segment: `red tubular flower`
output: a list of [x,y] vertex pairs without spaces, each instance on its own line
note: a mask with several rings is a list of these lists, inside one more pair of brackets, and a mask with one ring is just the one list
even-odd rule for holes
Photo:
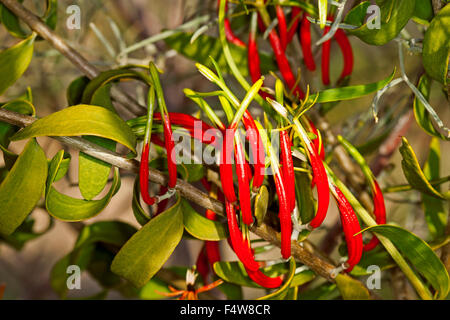
[[314,178],[317,188],[318,200],[318,204],[317,211],[315,216],[310,223],[311,228],[316,228],[320,226],[325,218],[328,210],[329,202],[329,191],[328,178],[324,167],[322,161],[313,147],[309,152],[309,156]]
[[305,65],[309,71],[314,71],[316,68],[314,57],[312,52],[311,39],[311,22],[307,19],[308,15],[306,12],[303,16],[300,28],[300,42],[304,60]]
[[[260,62],[260,58],[258,48],[256,36],[256,23],[252,15],[252,20],[249,34],[248,43],[248,63],[249,73],[253,83],[257,82],[261,77]],[[267,97],[271,97],[271,95],[261,90],[260,89],[259,94],[265,99]]]
[[279,200],[279,214],[281,233],[281,253],[283,258],[286,259],[290,257],[291,253],[291,245],[292,223],[291,216],[289,210],[289,205],[287,197],[286,190],[283,179],[279,171],[275,175],[275,182],[276,190]]
[[[236,36],[232,30],[230,20],[227,18],[226,17],[224,21],[225,31],[226,37],[228,41],[238,46],[245,47],[246,47],[245,43],[240,39]],[[228,1],[226,0],[222,0],[226,2],[225,9],[226,13],[228,9]],[[218,9],[220,6],[220,0],[218,0]]]
[[[337,29],[337,30],[334,36],[339,46],[343,56],[344,66],[341,74],[339,80],[341,80],[348,76],[352,73],[354,61],[352,48],[350,43],[345,33],[342,29]],[[331,39],[323,43],[322,52],[322,81],[325,86],[330,84],[329,70],[330,58],[331,43]],[[326,26],[324,30],[324,35],[330,31],[330,27]],[[334,18],[329,17],[330,21]]]
[[298,7],[294,7],[292,8],[291,17],[292,20],[290,28],[288,30],[287,42],[290,43],[296,33],[298,25],[300,21],[301,9]]
[[262,139],[253,118],[247,110],[243,117],[243,122],[244,126],[247,131],[247,139],[249,140],[251,148],[252,156],[254,163],[254,167],[253,188],[258,189],[263,183],[265,175],[265,156],[264,152]]
[[243,222],[249,226],[253,221],[251,206],[250,195],[250,190],[249,185],[250,181],[246,167],[246,162],[245,155],[242,144],[238,141],[235,146],[235,150],[236,170],[238,178],[240,208],[242,215]]
[[342,29],[338,29],[334,37],[340,47],[342,54],[343,54],[344,64],[343,70],[341,74],[340,79],[343,79],[348,76],[351,75],[353,69],[354,61],[352,48],[350,43],[345,33]]
[[148,190],[148,184],[149,162],[149,143],[146,143],[143,147],[142,152],[139,175],[140,179],[139,181],[140,183],[140,188],[142,197],[145,203],[149,205],[153,205],[155,202],[155,198],[150,196]]
[[247,268],[252,271],[255,271],[259,269],[259,264],[255,261],[253,253],[247,241],[244,240],[241,232],[239,228],[235,211],[234,205],[227,200],[225,200],[225,204],[227,216],[229,230],[232,247],[239,259],[244,265]]
[[[325,85],[329,85],[330,83],[329,71],[330,69],[330,59],[331,43],[331,39],[322,44],[322,56],[321,65],[322,79],[322,83]],[[324,31],[324,35],[329,32],[330,28],[329,26],[325,26]]]
[[359,222],[353,209],[351,205],[341,191],[337,188],[335,188],[336,198],[338,205],[340,213],[341,220],[344,231],[345,236],[348,249],[348,258],[347,263],[349,266],[345,271],[350,272],[356,264],[358,264],[360,260],[362,255],[363,247],[362,234],[354,235],[361,231]]
[[205,284],[209,283],[207,281],[210,269],[208,264],[208,260],[206,255],[205,252],[205,244],[200,251],[196,262],[196,268],[198,272],[201,276],[204,284]]
[[277,288],[281,286],[283,281],[281,276],[276,277],[272,278],[266,275],[260,270],[253,271],[246,268],[247,273],[252,280],[256,283],[263,287],[270,289]]
[[221,176],[222,189],[226,199],[232,204],[236,202],[237,200],[234,188],[233,179],[232,158],[231,154],[233,149],[227,146],[228,140],[234,136],[228,137],[228,134],[225,134],[223,140],[221,151],[221,162],[219,168],[220,178]]
[[[373,180],[373,186],[372,195],[374,202],[374,213],[376,220],[377,224],[386,224],[386,211],[384,199],[381,189],[378,184],[376,180]],[[371,240],[368,243],[364,245],[363,250],[367,252],[373,249],[378,245],[379,241],[377,237],[373,236]]]
[[174,150],[174,143],[172,135],[171,123],[170,122],[169,115],[165,115],[163,122],[164,130],[165,145],[167,153],[168,165],[169,180],[168,184],[169,188],[174,188],[176,184],[177,180],[177,168]]
[[278,21],[278,28],[280,37],[281,45],[284,51],[286,49],[288,42],[288,33],[286,19],[282,6],[276,4],[275,8]]
[[294,95],[298,96],[301,99],[303,99],[305,95],[301,88],[296,84],[296,79],[293,73],[289,63],[287,59],[282,45],[280,39],[277,34],[275,30],[272,30],[269,35],[269,39],[280,71],[289,88],[293,91]]
[[295,177],[294,168],[291,150],[291,142],[287,130],[282,130],[280,133],[281,158],[283,173],[283,178],[286,189],[289,206],[289,214],[293,211],[295,207]]

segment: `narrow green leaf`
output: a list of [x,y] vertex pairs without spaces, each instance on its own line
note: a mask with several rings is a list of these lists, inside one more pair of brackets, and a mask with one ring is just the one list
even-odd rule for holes
[[181,202],[179,198],[177,203],[173,206],[153,219],[135,234],[131,238],[121,249],[114,259],[111,268],[113,272],[125,278],[131,282],[137,287],[141,287],[147,283],[163,265],[172,253],[182,238],[183,230],[183,215],[181,209]]
[[31,36],[20,42],[12,47],[0,52],[0,74],[2,75],[0,78],[0,95],[3,94],[6,89],[16,82],[17,79],[19,79],[28,67],[31,61],[33,54],[35,35],[31,35]]
[[290,287],[295,275],[296,267],[295,259],[291,257],[289,263],[290,261],[289,268],[289,274],[288,274],[284,283],[279,289],[269,294],[259,298],[257,300],[284,300],[289,291]]
[[424,241],[412,233],[399,227],[391,225],[380,225],[367,228],[362,231],[371,231],[388,238],[411,263],[416,271],[420,273],[433,287],[436,291],[436,297],[439,299],[443,299],[447,297],[450,287],[450,281],[449,276],[445,267],[441,261],[436,255],[430,246]]
[[414,189],[418,190],[423,193],[427,194],[440,199],[445,199],[445,197],[432,186],[424,174],[420,166],[417,158],[411,146],[404,136],[402,139],[402,145],[399,150],[403,158],[401,163],[404,175],[410,184]]
[[[421,128],[427,133],[433,136],[437,137],[443,140],[449,140],[449,138],[445,136],[437,130],[432,121],[428,112],[425,107],[419,99],[415,95],[413,106],[414,113],[416,121]],[[427,101],[429,101],[432,80],[425,74],[420,77],[419,82],[417,87]]]
[[391,75],[384,79],[377,82],[364,85],[349,86],[324,90],[312,95],[308,99],[308,103],[312,103],[317,99],[315,103],[323,103],[335,101],[348,100],[359,98],[379,90],[386,86],[390,82],[391,82],[395,74],[395,68]]
[[12,141],[42,136],[70,136],[89,135],[101,137],[116,141],[122,144],[135,152],[136,138],[129,126],[118,116],[114,113],[102,107],[86,105],[77,105],[58,111],[38,120],[20,131],[11,138]]
[[[210,56],[216,61],[221,71],[230,73],[229,68],[224,56],[221,44],[219,39],[204,35],[199,36],[193,44],[189,43],[193,33],[180,32],[164,40],[170,47],[186,57],[210,68],[215,67],[211,61]],[[230,43],[229,46],[233,57],[241,73],[244,77],[249,76],[248,72],[247,49]],[[261,69],[262,76],[277,69],[270,56],[260,51]]]
[[422,54],[424,67],[427,73],[434,79],[446,85],[448,82],[448,72],[450,52],[450,38],[449,34],[450,26],[450,3],[443,7],[439,12],[432,20],[429,27],[426,32],[424,37]]
[[45,185],[45,180],[47,176],[47,160],[45,154],[35,139],[31,139],[26,146],[20,155],[9,173],[0,185],[0,234],[5,235],[9,235],[18,228],[33,209],[41,197],[43,193]]
[[226,225],[217,221],[210,220],[196,212],[189,203],[189,202],[183,199],[181,201],[181,205],[183,213],[184,226],[187,232],[196,238],[201,240],[216,241],[222,240],[227,238],[228,234]]
[[[423,194],[422,193],[423,208],[427,225],[431,235],[431,239],[439,239],[444,237],[447,223],[447,215],[444,206],[444,202],[439,199]],[[430,149],[427,161],[424,166],[423,171],[426,179],[431,180],[437,179],[441,176],[439,175],[440,167],[440,154],[441,156],[439,139],[435,137],[430,141]],[[436,191],[440,192],[440,186],[435,186]]]

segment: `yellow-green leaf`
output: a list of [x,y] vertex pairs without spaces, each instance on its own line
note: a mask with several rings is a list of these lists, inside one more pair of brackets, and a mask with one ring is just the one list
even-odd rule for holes
[[113,196],[118,190],[120,187],[120,177],[118,168],[115,168],[113,181],[110,190],[102,199],[96,200],[88,200],[72,198],[59,192],[52,185],[58,175],[59,168],[64,159],[64,151],[62,150],[55,155],[50,164],[45,197],[45,204],[49,214],[58,219],[65,221],[78,221],[88,219],[93,217],[102,211],[109,203]]
[[339,290],[344,300],[368,300],[370,297],[369,291],[367,289],[360,281],[354,279],[347,275],[343,274],[339,274],[336,278],[336,283]]
[[134,152],[135,152],[136,138],[129,126],[116,114],[102,107],[87,105],[77,105],[58,111],[38,120],[31,125],[26,127],[14,135],[10,140],[20,140],[33,137],[46,136],[70,136],[91,135],[110,139],[122,144]]
[[284,283],[280,288],[273,292],[269,294],[262,297],[258,298],[258,300],[282,300],[285,298],[289,291],[290,287],[295,275],[296,267],[295,259],[291,257],[290,259],[289,270],[289,274],[288,274]]
[[[356,29],[352,29],[348,30],[349,33],[355,35],[365,42],[374,45],[383,45],[395,38],[406,25],[414,13],[415,5],[416,0],[392,0],[390,1],[382,0],[375,1],[380,8],[380,29],[374,28],[370,29],[367,24],[363,24]],[[361,7],[366,7],[370,4],[367,0],[349,12],[344,22],[349,23],[356,21],[356,20],[363,21],[361,18],[355,18],[355,10],[359,16],[362,14],[364,18],[367,12],[361,9]]]
[[7,235],[11,234],[15,229],[19,227],[28,215],[33,209],[43,194],[48,170],[47,161],[45,154],[35,139],[31,139],[26,146],[20,155],[9,173],[0,185],[0,234]]
[[111,270],[115,273],[127,279],[137,287],[141,287],[147,283],[165,263],[175,249],[182,237],[183,231],[183,215],[181,209],[181,202],[179,198],[176,204],[150,221],[136,233],[129,240],[121,249],[114,259],[111,266]]
[[445,197],[432,186],[424,174],[420,166],[417,158],[411,146],[404,136],[402,139],[402,145],[399,150],[403,158],[401,163],[404,174],[406,178],[410,184],[414,189],[418,190],[423,193],[427,194],[440,199],[445,199]]
[[0,95],[3,94],[6,89],[16,82],[17,79],[19,79],[28,67],[31,61],[33,54],[35,36],[34,34],[20,42],[12,47],[0,52]]
[[182,210],[183,212],[184,226],[187,232],[196,238],[201,240],[216,241],[222,240],[227,238],[228,236],[227,228],[224,224],[217,221],[210,220],[196,212],[189,203],[189,202],[183,199],[181,202]]
[[436,291],[436,297],[439,299],[445,299],[449,293],[450,285],[449,276],[445,267],[429,245],[424,241],[409,231],[393,225],[380,225],[367,228],[363,231],[367,230],[383,236],[389,239],[410,262],[414,267],[414,269],[422,275],[433,287]]

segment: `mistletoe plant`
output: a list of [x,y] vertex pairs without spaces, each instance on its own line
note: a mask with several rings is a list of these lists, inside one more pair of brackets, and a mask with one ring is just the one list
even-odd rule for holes
[[[0,105],[0,146],[4,161],[0,169],[0,240],[18,250],[52,228],[54,218],[81,227],[75,246],[54,265],[50,276],[52,288],[63,298],[68,298],[67,271],[72,264],[89,273],[103,288],[97,299],[114,289],[126,297],[195,299],[206,297],[242,299],[245,286],[266,289],[259,299],[357,299],[386,298],[365,281],[374,265],[386,275],[399,269],[421,299],[446,299],[450,289],[448,270],[450,257],[448,217],[449,177],[440,173],[440,144],[449,142],[450,132],[429,102],[432,85],[449,101],[450,7],[447,1],[415,0],[376,1],[379,15],[367,17],[371,1],[236,1],[218,0],[214,14],[196,17],[177,28],[123,48],[116,66],[98,70],[54,31],[57,23],[57,0],[47,0],[44,16],[37,16],[16,0],[0,0],[1,23],[19,43],[0,52],[0,95],[18,81],[31,63],[37,42],[48,42],[85,75],[74,79],[67,88],[67,105],[46,116],[39,116],[31,90],[18,97],[7,99]],[[145,64],[127,63],[130,52],[164,39],[165,45],[195,62],[195,67],[215,91],[201,92],[185,87],[184,94],[199,110],[194,114],[174,112],[166,100],[169,81],[160,78],[161,68],[148,57]],[[382,80],[366,75],[366,83],[350,84],[355,61],[362,58],[353,52],[352,43],[359,42],[381,47],[391,42],[398,47],[399,71],[393,65]],[[403,227],[396,220],[387,194],[406,192],[421,196],[415,204],[423,215],[417,219],[430,230],[425,240]],[[126,174],[135,177],[134,189],[129,191],[135,225],[117,221],[89,221],[107,207],[121,186],[121,178]],[[55,183],[67,176],[72,158],[63,148],[49,159],[36,138],[46,136],[57,140],[70,149],[78,150],[78,184],[82,198],[73,198],[58,191]],[[356,99],[375,93],[371,106],[348,121],[347,126],[329,125],[329,111],[345,110],[347,101]],[[432,136],[427,159],[422,166],[404,134],[413,117],[426,136]],[[194,239],[203,242],[195,263],[179,267],[165,264],[183,240]],[[388,161],[400,143],[401,167],[408,185],[389,185]],[[403,81],[409,89],[397,106],[383,107],[381,96]],[[30,213],[39,206],[50,214],[49,228],[36,234]],[[416,85],[407,75],[404,52],[420,56],[421,64]],[[118,83],[132,80],[147,91],[143,106]],[[13,153],[10,142],[27,141],[20,154]],[[335,72],[333,55],[342,56],[341,71]],[[112,47],[99,30],[93,30],[108,49]],[[225,245],[234,252],[231,258],[222,258]],[[409,21],[419,38],[412,38],[406,27]],[[339,212],[339,219],[333,220],[333,212]]]

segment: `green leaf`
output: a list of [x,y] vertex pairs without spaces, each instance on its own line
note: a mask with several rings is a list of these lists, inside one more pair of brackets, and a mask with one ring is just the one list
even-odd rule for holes
[[89,135],[101,137],[113,140],[122,144],[134,152],[135,152],[136,138],[129,126],[118,116],[114,113],[102,107],[86,105],[77,105],[58,111],[36,121],[31,125],[26,127],[20,131],[11,138],[12,141],[42,136],[70,136]]
[[448,72],[450,52],[449,29],[450,31],[450,3],[443,7],[431,22],[429,27],[426,32],[424,37],[422,54],[424,67],[427,73],[434,79],[446,85],[448,82]]
[[38,144],[35,139],[31,139],[27,144],[7,176],[0,185],[0,234],[5,235],[9,235],[17,229],[36,205],[44,192],[45,182],[47,175],[47,160],[45,154]]
[[315,212],[315,204],[311,187],[311,177],[307,173],[303,172],[295,172],[296,190],[296,198],[300,215],[301,223],[306,224],[310,222],[314,218]]
[[[389,1],[385,0],[377,0],[376,2],[380,9],[380,29],[369,29],[366,23],[355,29],[349,29],[347,33],[355,35],[368,44],[377,45],[383,45],[395,38],[406,25],[414,13],[416,0],[393,0]],[[361,8],[357,5],[356,9],[353,9],[347,14],[352,18],[344,19],[345,23],[355,22],[355,14],[351,11],[357,10],[359,16],[362,12]],[[367,4],[362,4],[359,6],[367,6]],[[358,20],[362,21],[364,20],[360,19]]]
[[424,241],[412,233],[399,227],[391,225],[379,225],[367,228],[362,231],[370,231],[388,238],[411,263],[416,271],[422,275],[433,287],[436,291],[436,297],[439,299],[444,299],[449,294],[450,284],[449,276],[443,264],[428,244]]
[[[0,4],[0,20],[8,32],[13,36],[17,38],[21,38],[23,39],[28,37],[29,36],[29,32],[25,31],[20,23],[20,21],[14,13],[13,13],[6,7],[2,4]],[[23,0],[18,1],[23,3]]]
[[117,192],[120,187],[120,179],[118,167],[114,169],[114,178],[109,192],[100,200],[87,200],[72,198],[57,191],[52,185],[58,175],[58,171],[63,160],[64,155],[64,151],[62,150],[56,154],[50,163],[46,189],[45,202],[46,207],[49,214],[58,219],[65,221],[78,221],[88,219],[93,217],[102,211],[109,203],[114,194]]
[[382,270],[386,270],[396,266],[395,262],[391,258],[388,252],[382,249],[378,249],[364,253],[359,263],[353,269],[350,274],[351,275],[357,277],[364,276],[372,274],[372,272],[368,272],[368,267],[372,265],[376,265]]
[[[437,130],[432,121],[428,112],[425,107],[419,99],[415,95],[413,106],[414,113],[416,121],[421,128],[427,133],[431,135],[439,138],[443,140],[450,140]],[[417,88],[423,95],[426,100],[429,101],[432,80],[425,74],[420,77],[419,82]]]
[[129,79],[134,79],[139,80],[143,82],[148,85],[152,83],[151,79],[148,74],[130,69],[136,66],[124,66],[117,69],[109,70],[100,73],[97,77],[93,79],[88,83],[84,89],[81,101],[84,104],[88,104],[92,100],[94,95],[98,90],[106,85],[115,81]]
[[256,223],[259,227],[264,221],[265,216],[267,212],[269,201],[269,193],[267,187],[263,184],[259,189],[257,195],[255,196],[254,207],[254,214],[256,219]]
[[[79,188],[82,195],[85,199],[90,200],[99,194],[106,186],[111,169],[111,164],[105,162],[95,158],[80,151],[79,156],[79,170],[78,174],[79,178]],[[103,107],[115,113],[115,111],[110,98],[110,86],[109,84],[98,89],[93,96],[89,104]],[[85,139],[109,150],[115,151],[116,147],[116,143],[111,140],[98,137],[92,137],[86,136]]]
[[216,241],[222,240],[228,237],[227,227],[222,223],[215,221],[209,219],[199,214],[196,210],[192,208],[188,201],[181,199],[181,205],[183,213],[184,226],[187,232],[196,238],[201,240]]
[[302,292],[299,296],[299,300],[332,300],[338,298],[340,294],[335,283],[325,283],[305,292]]
[[365,286],[359,281],[350,277],[350,276],[343,274],[339,274],[336,278],[336,284],[344,300],[369,300],[370,296],[369,292]]
[[[204,165],[203,164],[185,163],[181,163],[178,167],[178,171],[181,175],[183,179],[184,180],[191,183],[196,182],[202,179],[205,175],[206,169]],[[179,161],[178,158],[177,161]]]
[[428,25],[428,22],[434,17],[432,5],[432,0],[416,0],[415,3],[415,7],[413,19],[417,22],[423,24]]
[[33,54],[35,35],[31,35],[31,36],[15,45],[5,50],[0,52],[0,74],[2,75],[0,78],[0,95],[4,93],[6,89],[16,82],[17,79],[19,79],[28,67],[31,61]]
[[[0,4],[0,20],[3,24],[9,33],[15,37],[20,38],[25,38],[29,36],[30,32],[23,29],[21,25],[18,17],[7,8],[4,5]],[[57,18],[57,0],[46,0],[47,8],[43,17],[44,22],[52,29],[54,30],[56,26]],[[23,3],[23,0],[19,0],[19,2]]]
[[289,273],[287,276],[287,278],[282,286],[277,290],[269,294],[259,298],[256,300],[284,300],[287,295],[289,291],[290,287],[295,275],[296,267],[295,259],[291,257],[289,263],[290,261],[289,268]]
[[[423,208],[428,228],[432,239],[439,239],[444,237],[447,223],[447,214],[446,214],[443,201],[422,193]],[[430,141],[430,149],[427,161],[424,166],[423,171],[427,180],[439,179],[440,163],[440,154],[441,156],[439,139],[435,137]],[[440,192],[440,186],[435,186],[436,191]]]
[[402,139],[402,145],[399,150],[403,158],[401,163],[402,165],[403,172],[410,185],[415,189],[421,192],[432,196],[441,199],[445,199],[445,197],[432,186],[424,174],[420,166],[417,158],[411,146],[404,136]]
[[130,240],[124,245],[114,259],[111,268],[113,272],[127,279],[137,287],[141,287],[147,283],[165,263],[181,240],[183,232],[183,215],[181,209],[181,202],[179,198],[177,203],[173,206],[153,219],[132,236]]
[[[202,35],[197,38],[194,43],[190,43],[192,33],[179,32],[170,37],[165,39],[166,44],[181,54],[188,58],[204,65],[211,69],[215,67],[210,59],[210,55],[216,61],[221,71],[230,73],[219,39],[205,35]],[[244,77],[249,76],[248,72],[247,49],[230,43],[229,46],[233,57],[241,73]],[[270,71],[275,71],[277,69],[271,57],[264,53],[260,52],[261,70],[262,75],[266,74]]]
[[395,74],[395,68],[391,75],[384,79],[377,82],[364,85],[349,86],[324,90],[312,95],[308,99],[308,103],[312,103],[316,100],[316,103],[322,103],[336,101],[356,99],[369,94],[377,91],[381,89],[391,82]]
[[76,105],[82,103],[82,99],[83,93],[87,85],[89,84],[90,80],[89,78],[85,76],[81,76],[72,81],[68,87],[66,93],[66,97],[69,105]]

